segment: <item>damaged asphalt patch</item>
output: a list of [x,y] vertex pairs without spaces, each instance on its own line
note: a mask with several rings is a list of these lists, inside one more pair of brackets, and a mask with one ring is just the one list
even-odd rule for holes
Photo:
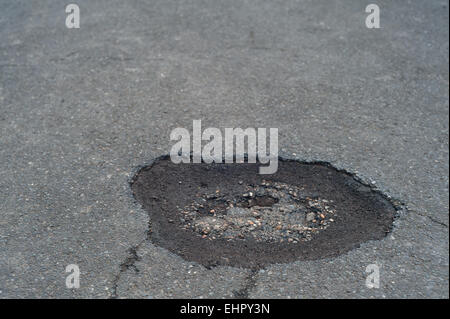
[[396,213],[395,207],[382,195],[356,180],[353,176],[322,163],[306,163],[280,159],[279,171],[272,175],[258,175],[258,164],[173,164],[168,156],[157,159],[153,164],[140,170],[131,183],[133,194],[149,214],[152,226],[148,236],[151,242],[180,256],[185,260],[199,263],[208,268],[221,265],[255,269],[259,269],[274,263],[287,263],[297,260],[313,260],[337,256],[359,246],[362,242],[383,239],[390,230]]

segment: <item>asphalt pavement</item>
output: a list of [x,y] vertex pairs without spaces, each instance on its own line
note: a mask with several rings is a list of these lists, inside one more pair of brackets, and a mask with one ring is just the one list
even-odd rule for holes
[[[367,29],[364,0],[212,1],[73,0],[80,7],[80,29],[66,28],[65,1],[0,0],[0,298],[173,298],[243,297],[285,298],[449,298],[449,1],[374,1],[380,8],[380,29]],[[391,233],[384,240],[367,242],[356,249],[335,258],[272,265],[256,272],[232,267],[207,268],[185,260],[147,241],[148,215],[132,197],[129,182],[137,168],[170,151],[172,144],[168,136],[174,127],[191,129],[194,119],[200,119],[204,127],[278,128],[281,155],[308,161],[326,161],[353,174],[404,205]],[[74,263],[80,268],[80,289],[67,289],[65,268]],[[380,266],[380,287],[368,289],[366,267],[373,264]]]

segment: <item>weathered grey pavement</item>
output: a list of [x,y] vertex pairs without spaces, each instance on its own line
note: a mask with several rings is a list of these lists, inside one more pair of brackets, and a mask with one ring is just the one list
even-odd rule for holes
[[[64,1],[0,0],[0,297],[97,298],[122,297],[257,297],[324,298],[397,297],[441,298],[449,296],[449,188],[449,144],[448,1],[376,1],[381,10],[381,29],[365,28],[365,2],[356,0],[328,1],[166,1],[94,1],[76,0],[81,10],[81,29],[66,29]],[[149,217],[132,198],[128,182],[138,166],[170,151],[169,132],[176,127],[191,128],[193,119],[201,119],[204,127],[279,127],[280,150],[287,156],[308,160],[323,160],[352,172],[408,206],[396,221],[394,231],[383,240],[365,243],[359,248],[334,259],[275,265],[254,273],[244,269],[221,267],[210,269],[187,261],[145,241]],[[78,264],[81,271],[80,289],[66,289],[66,265]],[[367,264],[380,265],[380,289],[368,289],[365,284]]]

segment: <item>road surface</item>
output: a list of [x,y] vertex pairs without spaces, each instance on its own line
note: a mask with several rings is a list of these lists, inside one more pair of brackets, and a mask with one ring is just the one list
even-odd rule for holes
[[[0,0],[0,298],[161,298],[181,297],[348,298],[449,298],[449,188],[449,123],[449,28],[448,1],[375,1],[380,8],[380,29],[366,28],[366,2],[354,0],[242,1],[103,0],[99,1],[75,0],[80,9],[80,29],[67,29],[64,1]],[[392,232],[384,240],[368,242],[338,258],[273,265],[257,272],[231,267],[207,268],[185,260],[145,241],[149,218],[132,196],[128,182],[138,167],[171,151],[170,131],[178,126],[191,130],[193,119],[200,119],[205,127],[278,127],[280,153],[297,159],[327,161],[352,173],[405,204]],[[74,263],[80,268],[80,289],[67,289],[65,268]],[[380,267],[380,288],[366,287],[366,266],[374,264]]]

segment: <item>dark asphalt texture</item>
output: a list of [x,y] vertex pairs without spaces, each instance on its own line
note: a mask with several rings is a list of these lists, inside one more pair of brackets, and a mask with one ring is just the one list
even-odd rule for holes
[[[0,0],[0,298],[221,297],[308,298],[449,298],[449,138],[449,1],[376,1],[381,10],[381,29],[365,28],[365,2],[356,0],[220,1],[159,1],[77,0],[81,13],[81,29],[66,29],[65,1]],[[278,127],[281,155],[308,161],[326,161],[355,175],[406,205],[395,223],[393,232],[381,241],[371,241],[337,258],[277,264],[257,272],[231,267],[207,268],[185,260],[147,241],[148,215],[132,197],[129,181],[138,167],[171,150],[170,131],[178,126],[191,130],[193,119],[201,119],[203,127]],[[76,263],[81,269],[80,289],[67,289],[65,266]],[[365,268],[370,264],[380,265],[380,288],[367,289]]]

